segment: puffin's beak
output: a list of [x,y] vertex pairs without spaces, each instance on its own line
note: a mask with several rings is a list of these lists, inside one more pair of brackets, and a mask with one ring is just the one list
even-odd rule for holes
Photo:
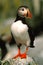
[[28,8],[26,17],[30,19],[32,18],[32,14]]

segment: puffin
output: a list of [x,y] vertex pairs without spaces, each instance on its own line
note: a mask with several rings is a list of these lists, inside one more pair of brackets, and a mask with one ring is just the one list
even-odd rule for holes
[[[27,6],[20,6],[17,10],[16,18],[14,22],[13,24],[12,22],[11,29],[11,33],[12,39],[11,43],[17,44],[18,50],[18,54],[12,58],[14,58],[14,59],[18,57],[22,58],[26,58],[26,55],[28,54],[26,54],[28,50],[29,47],[32,48],[36,47],[34,45],[34,41],[35,37],[34,36],[34,32],[32,28],[29,24],[25,23],[27,22],[26,19],[27,17],[27,19],[31,19],[32,18],[32,14],[30,10]],[[23,53],[20,52],[20,49],[21,45],[25,45],[26,47],[26,51]]]

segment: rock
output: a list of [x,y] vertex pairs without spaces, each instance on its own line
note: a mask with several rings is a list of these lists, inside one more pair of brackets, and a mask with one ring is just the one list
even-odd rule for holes
[[10,59],[3,62],[2,63],[1,65],[37,65],[34,60],[30,57],[29,58],[28,55],[26,59],[22,59],[19,57],[15,59]]

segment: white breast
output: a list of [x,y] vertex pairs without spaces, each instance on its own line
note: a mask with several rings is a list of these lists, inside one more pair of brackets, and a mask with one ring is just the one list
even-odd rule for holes
[[[19,20],[19,21],[13,23],[11,27],[11,30],[15,39],[17,43],[25,43],[29,44],[30,42],[30,38],[28,32],[28,26],[22,23],[23,22]],[[29,41],[28,43],[26,42]]]

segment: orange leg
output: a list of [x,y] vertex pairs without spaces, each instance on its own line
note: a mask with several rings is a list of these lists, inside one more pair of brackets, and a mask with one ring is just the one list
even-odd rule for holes
[[20,56],[20,49],[18,49],[18,54],[12,58],[14,59]]
[[18,57],[21,57],[21,59],[24,58],[26,58],[26,54],[28,50],[28,49],[27,47],[25,53],[21,54],[20,51],[20,49],[18,49],[18,54],[14,57],[12,58],[14,59]]
[[28,49],[27,47],[25,53],[21,54],[20,55],[21,58],[26,58],[26,54],[28,50]]

